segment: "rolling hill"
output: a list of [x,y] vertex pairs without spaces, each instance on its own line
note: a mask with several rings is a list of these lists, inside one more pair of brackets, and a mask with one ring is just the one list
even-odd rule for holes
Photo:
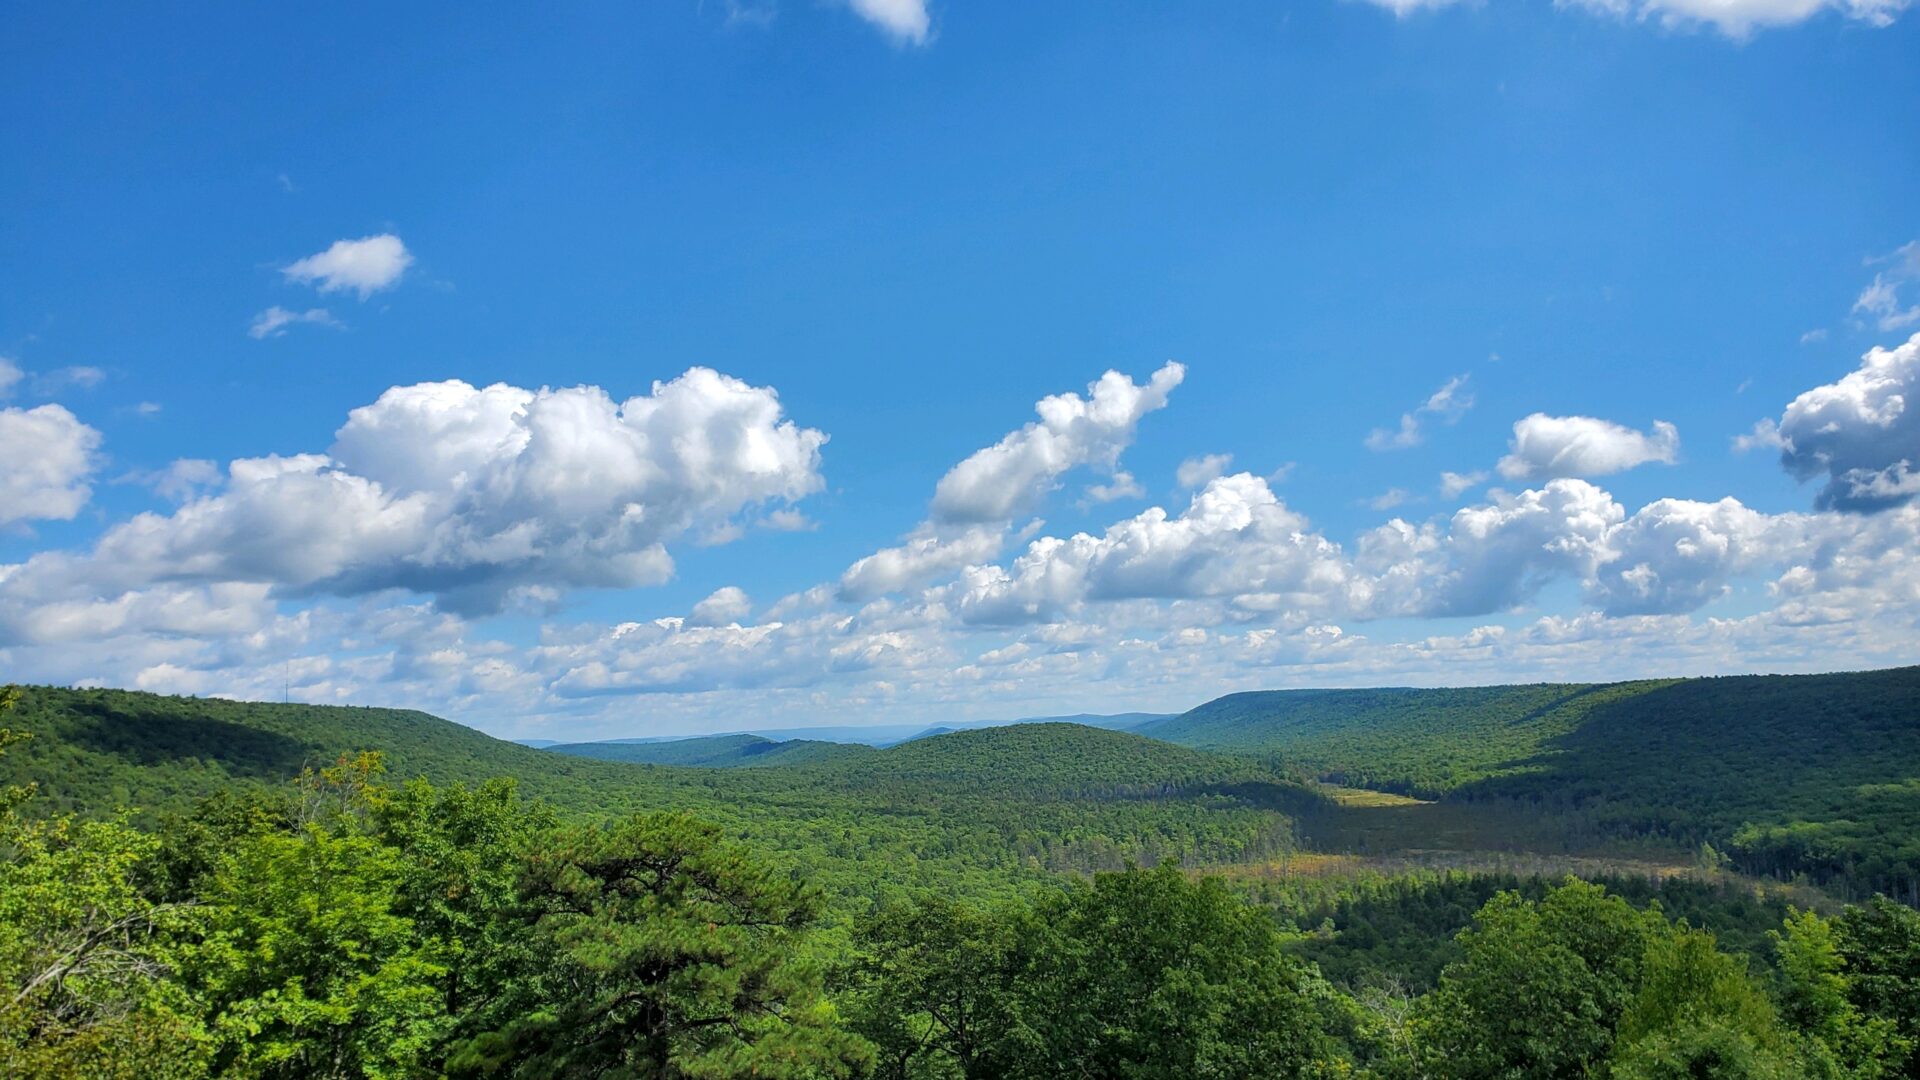
[[863,757],[825,760],[811,771],[840,778],[837,782],[876,787],[927,786],[1000,791],[1010,790],[1043,791],[1061,797],[1105,795],[1109,793],[1151,791],[1166,792],[1270,776],[1270,771],[1235,757],[1191,749],[1129,733],[1069,723],[1029,723],[943,733],[899,744]]
[[384,752],[392,778],[471,784],[504,776],[568,816],[597,817],[651,810],[686,810],[786,860],[850,907],[914,887],[983,896],[1002,895],[1058,872],[1110,869],[1165,860],[1216,863],[1263,856],[1292,843],[1286,815],[1223,790],[1229,782],[1272,777],[1256,763],[1076,725],[1011,726],[924,740],[889,750],[832,745],[790,747],[780,768],[703,768],[604,760],[525,747],[416,711],[166,697],[131,691],[27,687],[7,725],[33,736],[0,757],[0,783],[37,783],[36,809],[108,816],[129,809],[148,824],[222,790],[280,792],[304,768],[369,748]]
[[1268,755],[1330,782],[1453,802],[1504,803],[1536,816],[1549,815],[1586,834],[1729,847],[1748,870],[1842,880],[1920,898],[1920,668],[1797,676],[1756,676],[1432,690],[1399,689],[1231,694],[1144,729],[1151,736],[1193,747]]
[[[28,688],[12,724],[36,736],[0,759],[0,782],[37,781],[49,809],[171,811],[227,786],[272,788],[311,765],[366,748],[384,751],[393,775],[470,783],[503,775],[569,815],[683,808],[853,880],[856,865],[881,857],[931,881],[992,867],[996,874],[1115,865],[1130,859],[1228,860],[1287,845],[1291,819],[1333,851],[1431,847],[1467,815],[1476,844],[1565,852],[1626,842],[1673,855],[1709,842],[1749,871],[1920,896],[1920,667],[1875,672],[1427,690],[1386,689],[1233,694],[1131,733],[1064,722],[972,728],[879,748],[745,735],[534,750],[416,711],[170,698],[125,691]],[[1287,781],[1288,775],[1414,797],[1358,815],[1335,812]]]
[[736,734],[659,741],[560,743],[544,747],[548,752],[611,761],[709,768],[763,767],[812,763],[842,757],[860,758],[879,752],[867,745],[800,739],[780,741],[750,734]]

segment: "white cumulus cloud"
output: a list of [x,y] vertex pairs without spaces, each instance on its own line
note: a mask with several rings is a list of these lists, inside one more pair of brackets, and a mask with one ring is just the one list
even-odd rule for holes
[[71,520],[87,502],[92,494],[89,479],[97,467],[101,433],[78,420],[68,409],[55,403],[28,409],[13,407],[0,409],[0,525],[31,520]]
[[1673,463],[1680,445],[1676,427],[1664,421],[1656,421],[1648,434],[1605,420],[1582,416],[1556,417],[1537,412],[1515,423],[1509,454],[1498,461],[1499,474],[1509,479],[1576,477],[1607,475],[1650,463]]
[[1479,469],[1465,473],[1443,471],[1441,475],[1440,489],[1443,496],[1447,498],[1454,498],[1479,485],[1487,480],[1487,473]]
[[1859,367],[1836,382],[1809,389],[1789,404],[1777,425],[1756,427],[1756,441],[1762,436],[1781,448],[1783,466],[1802,481],[1824,475],[1828,480],[1817,497],[1820,507],[1854,511],[1874,511],[1907,502],[1920,492],[1920,396],[1920,332],[1895,348],[1876,347],[1865,354]]
[[1803,527],[1798,516],[1773,517],[1755,511],[1728,497],[1713,503],[1663,498],[1640,509],[1609,537],[1606,562],[1589,586],[1589,596],[1608,614],[1667,614],[1694,610],[1724,595],[1732,577],[1754,572],[1780,561]]
[[717,627],[740,623],[748,620],[752,613],[752,602],[747,593],[737,586],[728,586],[718,589],[692,607],[687,624],[693,626]]
[[837,592],[844,599],[859,601],[898,591],[941,574],[957,570],[968,565],[988,561],[998,554],[1004,541],[1005,529],[991,526],[976,526],[942,533],[926,528],[900,545],[883,549],[856,561],[842,575]]
[[1361,536],[1356,557],[1357,570],[1370,582],[1372,614],[1477,615],[1508,609],[1530,598],[1551,580],[1564,579],[1585,580],[1608,556],[1611,533],[1627,516],[1607,492],[1581,479],[1555,479],[1539,489],[1513,494],[1496,490],[1488,503],[1460,509],[1445,522],[1416,525],[1396,519]]
[[827,436],[784,419],[775,391],[697,368],[621,403],[597,387],[529,390],[500,384],[481,389],[456,381],[394,388],[350,415],[329,453],[235,460],[221,492],[191,500],[169,515],[144,513],[106,532],[89,555],[37,554],[0,585],[0,594],[10,589],[110,597],[157,583],[259,582],[285,593],[366,594],[394,587],[432,596],[449,609],[497,611],[526,589],[624,587],[661,582],[673,572],[666,544],[765,503],[794,501],[820,489],[819,451]]
[[1165,406],[1172,390],[1184,380],[1185,365],[1170,361],[1155,372],[1143,386],[1112,370],[1090,385],[1086,398],[1072,392],[1049,396],[1035,404],[1040,418],[955,465],[938,483],[932,505],[933,518],[939,522],[964,523],[1005,522],[1030,511],[1056,486],[1059,476],[1077,467],[1090,466],[1113,472],[1124,449],[1132,443],[1141,417]]
[[953,589],[953,598],[966,622],[1001,624],[1051,621],[1076,611],[1084,602],[1264,594],[1322,607],[1322,597],[1342,591],[1346,576],[1339,548],[1311,530],[1305,518],[1287,508],[1260,477],[1244,473],[1217,478],[1194,496],[1188,508],[1176,517],[1157,507],[1109,526],[1101,536],[1080,533],[1070,538],[1045,537],[1035,540],[1010,566],[968,566]]
[[323,251],[301,259],[283,268],[281,273],[291,282],[312,284],[322,293],[353,291],[363,300],[372,294],[396,285],[415,259],[398,236],[388,233],[353,240],[339,239]]

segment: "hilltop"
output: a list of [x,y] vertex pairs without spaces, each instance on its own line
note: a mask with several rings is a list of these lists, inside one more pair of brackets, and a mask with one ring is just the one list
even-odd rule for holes
[[549,752],[611,761],[711,768],[763,767],[809,763],[843,757],[862,758],[877,752],[871,746],[806,739],[776,740],[752,734],[734,734],[655,741],[559,743],[542,748]]
[[818,772],[839,774],[849,783],[877,786],[920,785],[980,789],[1035,789],[1066,794],[1144,790],[1170,790],[1229,781],[1268,772],[1240,758],[1187,748],[1131,733],[1070,723],[1029,723],[943,733],[902,743],[860,758],[828,760],[817,766]]
[[26,686],[8,725],[31,733],[31,739],[0,759],[0,775],[11,781],[35,781],[51,808],[90,811],[126,807],[159,810],[177,808],[228,786],[276,786],[298,775],[303,768],[329,764],[342,755],[372,749],[384,754],[390,774],[401,777],[423,776],[436,783],[477,782],[494,777],[513,776],[527,793],[568,807],[590,808],[597,800],[592,793],[628,778],[631,769],[558,755],[495,738],[460,724],[414,710],[251,702],[172,696],[112,689],[73,689]]

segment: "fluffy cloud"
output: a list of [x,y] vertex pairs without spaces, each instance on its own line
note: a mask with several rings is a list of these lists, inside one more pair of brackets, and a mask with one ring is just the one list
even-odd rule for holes
[[1644,433],[1605,420],[1581,416],[1554,417],[1537,412],[1515,423],[1509,453],[1497,463],[1500,474],[1509,479],[1556,478],[1606,475],[1654,462],[1672,464],[1680,443],[1676,427],[1664,421],[1656,421],[1651,433]]
[[875,617],[822,614],[796,622],[773,621],[754,625],[699,626],[678,617],[624,623],[605,630],[584,626],[555,634],[528,658],[533,667],[552,673],[551,692],[565,699],[635,694],[704,693],[815,685],[833,678],[867,680],[893,672],[952,667],[958,660],[949,643],[929,626],[890,621],[884,609]]
[[1513,494],[1495,490],[1489,502],[1456,511],[1443,529],[1434,522],[1417,526],[1397,519],[1362,536],[1358,548],[1355,567],[1371,582],[1372,614],[1451,616],[1484,614],[1511,608],[1531,598],[1546,583],[1561,578],[1587,579],[1609,555],[1609,538],[1626,514],[1606,491],[1579,479],[1556,479],[1539,489]]
[[353,291],[363,300],[372,294],[396,285],[415,259],[398,236],[388,233],[352,240],[337,240],[324,251],[301,259],[283,268],[281,273],[291,282],[313,284],[322,293]]
[[[659,581],[674,568],[666,547],[744,525],[805,526],[788,503],[818,489],[822,435],[784,419],[774,393],[699,368],[625,403],[591,387],[535,390],[454,382],[397,387],[350,415],[325,453],[242,459],[222,470],[196,460],[135,477],[183,504],[111,527],[88,553],[45,552],[0,569],[0,667],[38,679],[93,680],[182,692],[275,696],[284,677],[301,700],[412,704],[532,735],[541,716],[640,734],[615,695],[650,694],[647,722],[701,728],[752,710],[787,721],[877,719],[906,707],[957,715],[1185,705],[1235,688],[1480,681],[1897,662],[1920,616],[1920,504],[1861,518],[1831,512],[1766,515],[1734,501],[1657,500],[1632,513],[1588,480],[1553,474],[1568,461],[1618,463],[1618,432],[1658,448],[1662,437],[1577,418],[1553,422],[1599,425],[1600,439],[1515,438],[1542,483],[1425,520],[1387,522],[1343,550],[1253,474],[1224,475],[1226,456],[1190,459],[1181,473],[1197,486],[1183,510],[1154,508],[1070,537],[1012,528],[1076,467],[1103,469],[1120,485],[1119,458],[1142,415],[1164,404],[1177,369],[1141,387],[1118,375],[1039,404],[1040,419],[951,470],[948,501],[902,542],[853,563],[836,583],[808,588],[761,611],[734,585],[717,589],[686,612],[607,626],[552,623],[566,589]],[[1790,454],[1861,428],[1904,431],[1916,345],[1877,352],[1848,380],[1810,392],[1771,430]],[[484,639],[461,615],[504,610],[537,619],[537,645]],[[1692,615],[1747,584],[1773,606],[1737,617]],[[1498,614],[1497,625],[1423,626],[1404,619]],[[1546,596],[1567,607],[1524,624],[1514,612]],[[1887,485],[1906,482],[1905,457],[1879,455]],[[1015,496],[989,506],[971,497],[993,481]],[[1485,476],[1449,474],[1442,482],[1460,495]],[[983,520],[938,512],[986,505]]]
[[283,336],[291,325],[307,324],[339,328],[344,325],[323,308],[312,308],[305,311],[295,311],[274,305],[257,314],[249,326],[248,335],[256,340]]
[[28,410],[15,407],[0,409],[0,525],[31,520],[71,520],[92,495],[89,479],[97,467],[101,435],[58,404],[49,404]]
[[[545,624],[534,647],[478,639],[457,617],[386,597],[310,603],[296,615],[275,614],[267,587],[163,585],[109,601],[69,604],[40,620],[38,637],[0,646],[0,664],[63,681],[79,678],[183,692],[272,696],[287,677],[298,700],[408,703],[514,734],[547,735],[542,717],[565,722],[565,734],[622,736],[715,727],[750,712],[792,723],[879,720],[909,708],[984,718],[1082,708],[1178,708],[1235,689],[1617,677],[1901,662],[1920,603],[1920,506],[1855,520],[1832,514],[1760,517],[1735,503],[1658,502],[1623,520],[1607,494],[1579,480],[1560,481],[1422,526],[1403,525],[1410,543],[1381,566],[1343,558],[1248,477],[1222,477],[1182,515],[1140,514],[1098,536],[1033,542],[1013,579],[1043,618],[963,619],[958,604],[975,571],[918,598],[837,610],[828,595],[780,605],[763,622],[671,617],[606,626]],[[1413,587],[1505,563],[1537,585],[1556,579],[1580,583],[1594,608],[1443,632],[1364,620],[1419,614],[1436,591],[1396,587],[1393,575],[1436,575],[1399,584]],[[1774,576],[1775,608],[1733,619],[1668,614],[1711,601],[1734,575]],[[650,694],[644,725],[613,697]],[[1275,592],[1233,593],[1263,575]],[[1501,587],[1500,611],[1526,596]],[[0,602],[0,643],[8,639],[8,609]]]
[[971,623],[1006,624],[1057,620],[1094,601],[1214,597],[1255,594],[1322,608],[1326,594],[1339,595],[1347,578],[1338,546],[1311,532],[1305,519],[1287,508],[1261,478],[1243,473],[1214,479],[1177,518],[1158,506],[1111,526],[1101,535],[1037,538],[1010,566],[968,566],[952,589],[951,597],[963,619]]
[[998,554],[1004,541],[1005,528],[976,526],[940,534],[925,528],[902,545],[881,550],[858,560],[842,574],[837,592],[843,599],[861,601],[898,591],[936,576],[991,559]]
[[528,590],[631,586],[661,582],[673,571],[665,544],[763,503],[799,499],[820,488],[819,451],[827,436],[783,419],[776,393],[697,367],[643,396],[618,403],[597,387],[527,390],[499,384],[480,390],[459,381],[394,388],[348,417],[330,453],[236,460],[220,493],[194,499],[169,515],[145,513],[107,531],[88,556],[38,554],[0,584],[0,592],[26,590],[110,597],[156,584],[258,583],[289,593],[356,595],[397,588],[434,596],[445,607],[472,612],[497,611]]
[[1920,333],[1895,348],[1876,347],[1864,355],[1861,366],[1835,383],[1819,386],[1798,395],[1772,430],[1756,429],[1756,441],[1762,435],[1781,447],[1783,466],[1801,481],[1824,475],[1828,480],[1818,495],[1819,506],[1864,513],[1910,502],[1920,489],[1920,408],[1909,407],[1920,396]]
[[1414,410],[1403,414],[1396,429],[1376,428],[1365,439],[1367,449],[1378,451],[1404,449],[1419,445],[1424,440],[1423,419],[1428,416],[1436,416],[1448,423],[1456,422],[1474,403],[1474,396],[1466,389],[1467,375],[1461,375],[1450,379]]
[[217,639],[256,632],[273,618],[273,606],[267,585],[252,583],[221,583],[209,585],[163,585],[121,592],[110,597],[37,594],[32,579],[14,581],[0,576],[0,644],[83,645],[132,634],[166,637]]
[[1621,19],[1656,20],[1667,26],[1710,25],[1730,37],[1743,39],[1759,29],[1794,25],[1829,10],[1873,26],[1887,26],[1908,6],[1911,0],[1556,0],[1557,6],[1578,8]]
[[688,625],[715,627],[739,623],[748,620],[752,612],[751,599],[745,591],[736,586],[727,586],[716,590],[707,597],[693,606],[688,619]]
[[1640,509],[1609,537],[1607,562],[1588,586],[1589,597],[1608,614],[1665,614],[1693,611],[1725,594],[1730,579],[1775,565],[1795,548],[1804,524],[1798,516],[1773,517],[1753,511],[1730,497],[1713,503],[1663,498]]
[[930,18],[926,0],[848,0],[849,5],[858,16],[879,28],[897,41],[918,45],[926,44],[930,30]]
[[901,543],[856,560],[843,574],[836,590],[842,599],[860,601],[897,591],[998,555],[1014,518],[1034,511],[1065,473],[1082,466],[1107,471],[1111,482],[1087,488],[1087,502],[1095,503],[1144,494],[1132,476],[1117,467],[1121,454],[1133,442],[1141,417],[1166,405],[1170,392],[1184,379],[1185,366],[1169,361],[1143,386],[1112,370],[1090,385],[1086,398],[1072,392],[1045,397],[1034,406],[1040,418],[963,460],[944,475],[936,487],[931,516]]
[[1123,450],[1133,441],[1140,418],[1165,406],[1172,390],[1184,379],[1185,366],[1171,361],[1155,372],[1145,386],[1111,370],[1090,386],[1086,397],[1071,393],[1048,396],[1035,405],[1040,418],[954,466],[938,483],[931,508],[935,522],[967,524],[1006,522],[1031,511],[1056,486],[1059,476],[1077,467],[1088,466],[1113,471]]

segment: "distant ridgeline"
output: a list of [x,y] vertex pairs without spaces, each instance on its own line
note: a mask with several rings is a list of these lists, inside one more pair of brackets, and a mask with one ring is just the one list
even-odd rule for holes
[[1920,905],[1920,666],[1860,673],[1653,680],[1610,684],[1551,684],[1458,689],[1389,689],[1257,692],[1230,695],[1137,730],[1144,735],[1198,748],[1268,755],[1329,782],[1455,802],[1508,802],[1560,818],[1568,829],[1591,834],[1715,844],[1749,872],[1780,876],[1804,873],[1851,896],[1881,890]]
[[[1471,812],[1477,848],[1568,853],[1621,842],[1692,854],[1707,844],[1746,873],[1788,879],[1800,874],[1846,898],[1882,891],[1920,906],[1920,667],[1861,673],[1485,687],[1257,692],[1225,696],[1177,716],[1080,717],[1116,731],[1072,723],[1030,723],[928,735],[887,747],[749,735],[526,748],[417,711],[174,698],[125,691],[28,688],[9,724],[34,736],[0,761],[0,781],[37,781],[45,808],[103,815],[131,806],[152,814],[183,809],[218,789],[271,786],[352,751],[381,750],[392,776],[470,783],[505,775],[564,814],[596,816],[660,809],[688,810],[794,860],[837,892],[865,897],[917,883],[994,893],[1044,875],[1174,859],[1193,866],[1248,862],[1291,847],[1306,820],[1306,841],[1337,852],[1358,845],[1354,814],[1336,821],[1306,780],[1439,801],[1434,809],[1384,810],[1360,821],[1368,851],[1392,845],[1395,830]],[[1434,846],[1411,834],[1397,837],[1403,847]]]
[[[1118,869],[1130,862],[1216,864],[1261,859],[1291,847],[1292,826],[1271,795],[1288,784],[1270,765],[1245,757],[1192,750],[1116,731],[1060,722],[986,728],[915,740],[885,749],[811,741],[776,742],[748,735],[660,742],[594,744],[594,757],[521,746],[418,711],[238,702],[119,691],[27,687],[6,725],[32,735],[0,758],[0,783],[35,782],[38,808],[104,817],[132,807],[148,825],[222,791],[278,789],[305,770],[363,750],[379,750],[393,778],[423,777],[439,785],[511,777],[522,792],[573,818],[601,818],[646,811],[687,811],[790,861],[797,871],[850,903],[924,887],[991,897],[1058,873]],[[1310,791],[1294,786],[1296,800],[1313,800]]]

